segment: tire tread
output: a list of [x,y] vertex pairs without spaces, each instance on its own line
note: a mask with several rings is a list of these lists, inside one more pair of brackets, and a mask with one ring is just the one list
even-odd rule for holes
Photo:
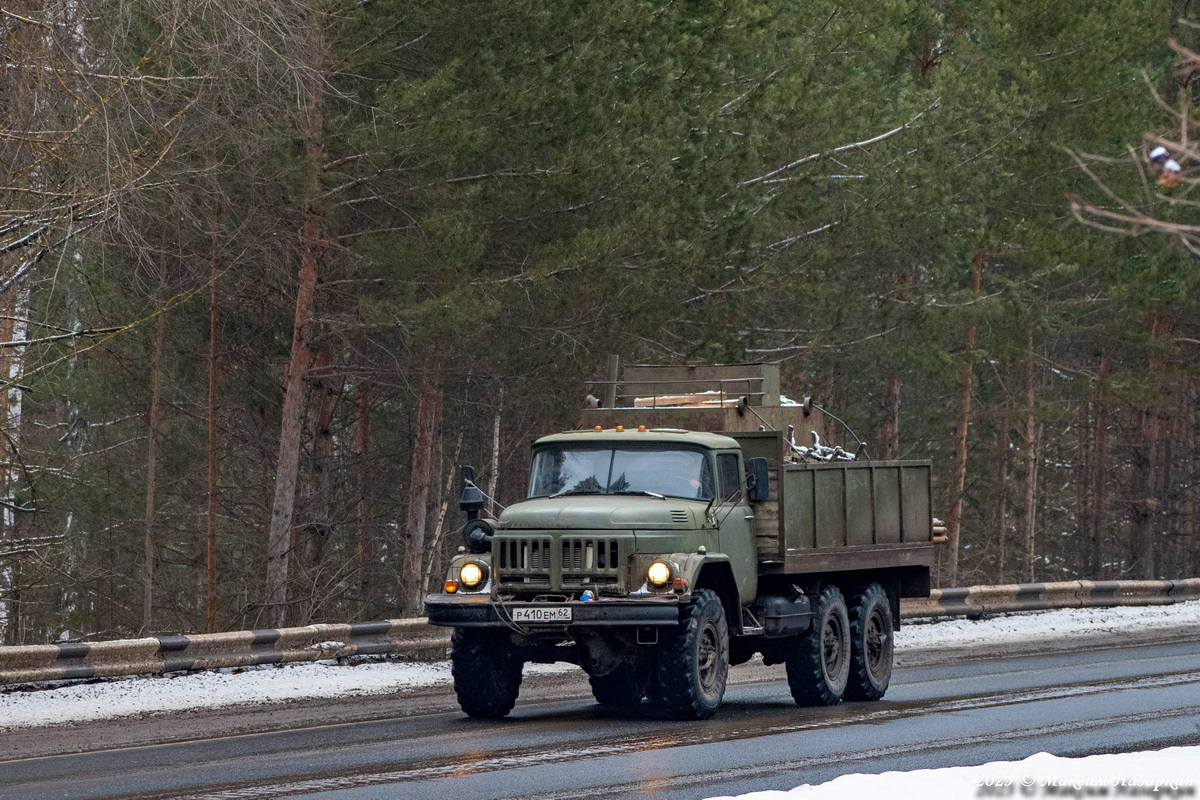
[[[857,589],[851,596],[848,607],[851,647],[851,668],[845,699],[872,701],[882,698],[890,683],[893,654],[893,632],[891,622],[891,604],[882,586],[877,583],[871,583]],[[887,622],[888,646],[887,662],[879,675],[873,675],[867,662],[866,651],[866,626],[872,607],[881,602]]]
[[510,642],[507,632],[485,629],[455,628],[452,637],[451,663],[454,688],[460,707],[469,717],[497,719],[506,716],[515,705],[522,679],[523,662]]
[[[729,637],[723,607],[717,593],[704,589],[694,591],[694,600],[685,610],[679,628],[667,637],[659,655],[658,688],[663,701],[676,719],[699,720],[712,717],[721,703],[727,681],[729,661]],[[719,648],[723,651],[724,673],[720,677],[720,685],[715,698],[707,697],[701,689],[692,663],[696,640],[710,615],[715,619],[721,640]]]
[[[817,597],[817,614],[812,626],[807,632],[800,634],[788,654],[785,662],[789,687],[794,700],[798,706],[831,706],[841,702],[845,687],[831,683],[825,669],[823,649],[823,636],[824,622],[828,613],[846,614],[844,597],[836,585],[826,585]],[[847,619],[843,618],[847,632],[849,628]]]

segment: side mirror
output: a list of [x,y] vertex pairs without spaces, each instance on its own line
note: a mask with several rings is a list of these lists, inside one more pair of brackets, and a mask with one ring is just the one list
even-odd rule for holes
[[759,502],[768,500],[770,491],[769,474],[769,468],[767,459],[762,457],[747,459],[746,465],[747,473],[747,497],[752,502]]
[[478,516],[479,511],[485,506],[485,500],[482,492],[474,483],[474,470],[472,466],[463,465],[460,470],[460,476],[462,487],[459,504],[460,510],[466,512],[469,520],[474,521]]

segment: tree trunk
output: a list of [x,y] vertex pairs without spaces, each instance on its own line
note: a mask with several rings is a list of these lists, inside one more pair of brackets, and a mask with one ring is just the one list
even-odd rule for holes
[[[959,366],[959,384],[956,417],[952,440],[953,455],[952,459],[950,492],[951,506],[947,521],[947,539],[945,573],[949,586],[957,586],[962,519],[964,507],[968,446],[968,434],[971,416],[973,385],[973,368],[971,359],[976,346],[977,329],[975,322],[967,322],[964,331],[964,356]],[[983,260],[983,249],[979,248],[972,259],[970,290],[977,294],[981,288]]]
[[[303,562],[308,588],[315,590],[317,578],[324,559],[331,530],[332,476],[334,449],[333,425],[336,408],[342,389],[341,379],[334,375],[335,364],[332,349],[326,346],[317,353],[312,368],[311,392],[312,452],[309,487],[304,508],[306,519],[299,531],[303,538],[297,549],[303,556]],[[304,616],[311,617],[318,614],[322,599],[313,591],[309,591],[313,603]]]
[[442,540],[446,529],[445,525],[450,502],[454,496],[453,492],[456,479],[460,473],[458,464],[465,434],[460,430],[458,435],[442,489],[442,499],[436,519],[432,541],[429,548],[430,558],[425,570],[424,585],[429,587],[441,559]]
[[218,449],[219,335],[219,303],[218,280],[220,275],[218,227],[214,224],[212,232],[212,248],[210,261],[209,338],[206,423],[207,429],[206,453],[207,463],[206,488],[207,510],[206,516],[205,601],[205,630],[210,634],[219,630],[218,619],[217,586],[218,485],[219,475]]
[[272,515],[269,528],[266,602],[269,626],[281,627],[286,623],[289,600],[288,584],[291,556],[291,530],[298,476],[304,409],[304,383],[312,357],[310,332],[317,275],[317,239],[321,224],[314,214],[306,213],[305,217],[300,269],[298,277],[293,339],[285,389]]
[[423,568],[430,488],[432,483],[434,444],[440,434],[440,420],[443,402],[443,391],[441,365],[430,363],[421,371],[416,423],[417,429],[409,485],[409,501],[406,520],[409,544],[405,567],[408,585],[406,609],[419,612],[424,592]]
[[1100,360],[1093,434],[1093,464],[1090,495],[1091,519],[1092,579],[1099,580],[1106,578],[1104,562],[1104,542],[1107,523],[1108,437],[1109,411],[1106,385],[1111,369],[1111,359],[1102,352]]
[[996,460],[996,488],[997,496],[995,505],[994,530],[993,536],[997,547],[996,568],[996,580],[1000,585],[1006,582],[1007,557],[1008,495],[1008,478],[1010,458],[1009,423],[1003,420],[997,433]]
[[1033,331],[1031,326],[1027,332],[1027,356],[1023,377],[1025,415],[1023,435],[1024,441],[1024,466],[1021,538],[1024,563],[1024,579],[1030,583],[1034,580],[1036,500],[1036,488],[1038,468],[1038,448],[1039,440],[1036,410],[1036,370]]
[[360,379],[355,388],[356,419],[354,437],[354,455],[356,460],[358,480],[356,554],[358,565],[358,580],[360,607],[364,614],[371,615],[373,607],[373,583],[375,552],[375,541],[373,521],[374,466],[372,462],[371,429],[373,394],[372,385],[366,380]]
[[1153,499],[1149,496],[1150,478],[1152,464],[1148,413],[1142,409],[1135,413],[1134,430],[1139,439],[1133,450],[1130,505],[1131,517],[1129,571],[1134,579],[1152,579],[1155,572],[1153,545],[1153,533],[1151,525]]
[[900,372],[894,369],[889,375],[885,391],[882,420],[879,437],[878,459],[889,460],[898,458],[899,446],[899,420],[900,398],[902,383]]
[[1079,546],[1072,547],[1072,554],[1075,558],[1072,567],[1078,575],[1087,575],[1090,570],[1092,557],[1090,551],[1093,510],[1089,503],[1089,497],[1092,471],[1095,467],[1092,417],[1094,410],[1094,403],[1086,398],[1078,403],[1075,427],[1077,436],[1077,454],[1074,481],[1075,488],[1076,536]]
[[499,515],[500,510],[495,499],[498,495],[501,467],[501,424],[504,407],[505,390],[502,385],[498,394],[498,405],[494,416],[493,425],[491,472],[489,477],[488,488],[490,516],[494,518]]
[[1132,516],[1130,570],[1134,578],[1149,580],[1155,578],[1158,572],[1156,554],[1157,544],[1154,532],[1154,523],[1160,509],[1161,498],[1157,495],[1158,473],[1161,467],[1161,435],[1164,418],[1162,411],[1162,377],[1165,367],[1164,340],[1174,332],[1173,320],[1161,312],[1152,315],[1148,326],[1150,338],[1147,363],[1147,383],[1153,392],[1150,400],[1135,412],[1134,429],[1137,439],[1134,450],[1131,499],[1130,503]]
[[[3,356],[3,375],[5,382],[2,399],[4,406],[4,434],[0,451],[8,465],[3,472],[2,488],[5,497],[11,504],[0,507],[0,551],[5,540],[15,538],[18,521],[18,513],[15,501],[22,478],[20,450],[24,415],[23,384],[26,349],[24,345],[5,349]],[[20,559],[14,556],[11,560],[0,560],[0,643],[21,643],[21,578]],[[31,293],[29,275],[19,278],[6,308],[8,319],[0,320],[0,328],[7,341],[23,341],[27,338]],[[7,635],[11,627],[12,635]]]
[[1188,463],[1191,468],[1188,483],[1189,501],[1186,506],[1187,512],[1186,525],[1189,532],[1187,547],[1190,554],[1190,565],[1187,569],[1187,574],[1193,576],[1200,575],[1200,476],[1196,467],[1200,462],[1200,384],[1193,380],[1187,387],[1189,413],[1185,418],[1188,431],[1189,454]]
[[1168,565],[1179,564],[1178,556],[1182,553],[1176,553],[1180,538],[1178,525],[1179,515],[1176,505],[1177,495],[1175,488],[1177,479],[1175,467],[1175,440],[1178,433],[1175,428],[1174,404],[1168,406],[1164,404],[1159,407],[1160,424],[1155,457],[1156,464],[1154,493],[1158,500],[1158,521],[1156,528],[1159,535],[1159,546],[1155,561],[1162,566],[1157,577],[1171,578],[1177,575],[1167,573]]
[[157,474],[157,446],[161,431],[161,400],[166,313],[160,306],[156,321],[152,350],[151,371],[151,395],[148,419],[149,427],[147,454],[143,552],[143,601],[141,635],[149,635],[153,629],[155,554],[154,524]]
[[[894,368],[889,371],[886,385],[881,417],[877,457],[883,461],[899,458],[899,424],[902,382],[902,374],[898,368]],[[908,297],[909,279],[907,272],[898,271],[893,274],[892,292],[897,301],[906,301]]]
[[9,602],[6,637],[0,640],[0,644],[21,645],[26,643],[24,634],[25,620],[22,607],[23,603],[22,592],[22,557],[14,557],[8,566],[9,574]]
[[[18,465],[20,458],[19,453],[24,415],[24,392],[22,385],[24,377],[26,346],[20,345],[5,349],[4,370],[5,385],[3,395],[5,414],[4,430],[5,434],[5,454],[8,465],[5,477],[9,497],[22,477]],[[12,318],[5,321],[5,341],[21,342],[27,339],[28,334],[31,294],[31,279],[27,276],[18,280],[11,305],[6,308]],[[5,508],[4,529],[11,527],[13,520],[9,518],[13,510]]]
[[328,49],[323,19],[314,19],[309,26],[310,39],[306,56],[306,69],[297,72],[305,112],[302,136],[304,157],[307,163],[307,195],[299,246],[299,258],[292,342],[285,386],[273,504],[268,534],[266,605],[268,624],[279,628],[287,623],[290,608],[289,583],[293,515],[298,481],[307,374],[312,360],[313,319],[319,267],[328,239],[326,221],[315,206],[320,192],[320,172],[324,151],[324,79],[327,73]]

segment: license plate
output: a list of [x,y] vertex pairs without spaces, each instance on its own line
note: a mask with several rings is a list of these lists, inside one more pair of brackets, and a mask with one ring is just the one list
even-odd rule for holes
[[557,607],[510,608],[513,622],[542,623],[567,623],[572,621],[572,610],[569,606]]

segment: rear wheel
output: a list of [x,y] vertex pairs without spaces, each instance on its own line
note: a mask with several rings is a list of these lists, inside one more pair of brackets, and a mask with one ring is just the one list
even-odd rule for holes
[[849,618],[844,598],[837,586],[829,585],[823,589],[817,599],[815,624],[808,631],[798,636],[786,658],[786,667],[789,687],[796,703],[801,706],[834,705],[841,700],[846,690],[851,666]]
[[514,708],[522,678],[523,660],[511,642],[507,631],[469,628],[456,628],[453,633],[451,658],[454,689],[461,708],[469,716],[479,718],[502,718]]
[[890,602],[882,586],[872,583],[855,592],[849,600],[849,624],[851,648],[851,668],[845,695],[846,699],[865,700],[877,700],[884,696],[890,682],[893,663],[893,636],[892,613]]
[[667,636],[660,655],[658,688],[671,714],[676,718],[693,720],[706,719],[714,715],[721,702],[726,686],[729,664],[729,636],[723,607],[718,596],[712,590],[695,590],[693,601],[684,612],[685,618],[677,629]]

